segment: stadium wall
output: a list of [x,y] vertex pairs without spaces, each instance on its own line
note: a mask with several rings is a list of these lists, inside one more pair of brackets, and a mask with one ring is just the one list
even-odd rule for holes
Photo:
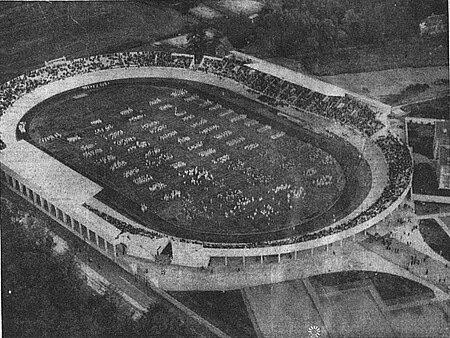
[[62,226],[67,229],[80,238],[88,243],[104,255],[110,258],[115,259],[117,255],[117,247],[115,241],[115,237],[121,232],[107,223],[100,218],[96,218],[91,215],[83,214],[82,209],[60,203],[56,197],[47,195],[42,192],[39,186],[27,181],[2,164],[1,165],[1,182],[4,188],[8,188],[32,204]]
[[[82,74],[42,86],[18,99],[2,119],[1,131],[7,147],[2,153],[2,178],[6,182],[13,180],[9,186],[17,193],[22,195],[60,224],[85,240],[98,250],[112,258],[117,259],[120,255],[120,231],[102,219],[81,206],[80,200],[73,201],[60,199],[61,197],[42,190],[40,185],[18,174],[22,171],[20,163],[14,162],[17,158],[17,141],[15,137],[16,127],[21,118],[31,107],[44,100],[61,92],[94,83],[124,78],[155,77],[175,78],[203,82],[228,89],[254,99],[247,91],[246,87],[226,78],[219,79],[215,76],[184,69],[163,67],[139,68],[132,67],[109,70],[100,70],[93,73]],[[173,264],[196,267],[207,267],[211,257],[223,257],[225,262],[227,257],[260,257],[286,254],[328,245],[350,236],[354,236],[377,223],[398,207],[408,193],[406,189],[402,196],[388,208],[374,218],[355,227],[339,233],[311,241],[293,244],[258,248],[225,249],[215,248],[206,248],[202,245],[170,237],[173,247]],[[128,253],[154,261],[154,253],[146,253],[141,249],[145,246],[155,247],[155,239],[141,237],[140,241],[131,240],[126,243]],[[50,202],[50,208],[45,207],[44,200]],[[69,190],[66,181],[66,186],[59,188]],[[40,203],[36,202],[39,195]],[[35,152],[41,152],[34,147]],[[39,162],[33,164],[39,167]],[[75,187],[70,185],[71,190]]]

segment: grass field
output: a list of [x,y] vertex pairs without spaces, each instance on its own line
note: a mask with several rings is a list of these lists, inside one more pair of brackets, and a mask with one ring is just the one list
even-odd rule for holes
[[394,333],[386,321],[369,291],[356,289],[344,294],[322,297],[323,315],[328,328],[334,337],[393,337]]
[[43,66],[44,61],[64,56],[71,57],[77,57],[112,52],[123,51],[138,47],[142,49],[151,48],[151,43],[167,36],[171,36],[178,32],[185,30],[189,23],[196,22],[193,18],[185,16],[174,10],[157,3],[147,4],[136,2],[19,2],[14,3],[1,1],[0,6],[0,77],[1,83],[28,70]]
[[190,308],[194,311],[208,320],[232,337],[256,337],[253,326],[248,314],[240,290],[233,290],[224,292],[220,291],[212,292],[169,292],[172,296]]
[[421,338],[425,337],[434,338],[443,338],[447,337],[450,330],[449,323],[449,317],[444,308],[450,306],[442,302],[440,303],[433,303],[422,306],[410,307],[392,311],[389,313],[391,326],[397,333],[397,337],[402,338]]
[[118,191],[139,207],[144,205],[163,219],[182,228],[203,232],[234,234],[278,230],[283,227],[299,224],[322,213],[331,207],[341,195],[345,182],[342,168],[331,155],[298,138],[296,132],[239,106],[228,106],[217,98],[189,87],[186,83],[178,84],[154,80],[151,86],[145,82],[121,84],[114,83],[104,87],[59,96],[50,103],[43,103],[30,114],[29,134],[33,142],[77,170],[92,175],[108,188]]
[[419,202],[415,202],[415,206],[416,212],[419,215],[440,214],[443,213],[450,213],[450,205],[448,204],[433,203]]
[[384,273],[378,273],[367,271],[344,271],[346,272],[333,273],[314,276],[310,278],[311,282],[319,286],[330,286],[334,287],[338,290],[345,290],[349,284],[358,282],[361,283],[372,283],[383,301],[390,303],[395,303],[404,299],[409,299],[415,296],[433,298],[433,292],[425,286],[405,278]]
[[431,165],[427,163],[420,163],[414,166],[413,183],[413,193],[418,194],[430,195],[437,196],[450,196],[450,190],[446,189],[438,189],[438,180],[435,168]]
[[447,260],[450,261],[450,238],[447,234],[441,227],[434,219],[426,219],[420,221],[419,228],[420,232],[423,237],[425,241],[435,252],[439,254]]
[[429,99],[449,94],[449,85],[444,83],[448,80],[448,66],[441,66],[439,67],[403,68],[357,73],[353,72],[331,76],[323,76],[322,80],[358,93],[371,97],[387,104],[395,106]]
[[254,314],[257,323],[264,337],[308,337],[308,329],[313,326],[318,327],[321,331],[320,337],[330,337],[325,333],[323,323],[319,313],[310,297],[306,288],[301,280],[285,282],[249,288],[245,291],[248,302]]
[[413,153],[417,153],[425,156],[430,159],[433,159],[433,145],[435,128],[434,125],[429,125],[413,123],[408,123],[408,141],[409,145],[413,148]]
[[[353,271],[310,277],[309,279],[314,289],[307,291],[299,280],[251,288],[246,292],[259,326],[264,336],[271,337],[308,337],[308,327],[315,325],[322,329],[320,337],[328,336],[341,337],[445,337],[449,329],[449,323],[445,308],[449,305],[443,302],[412,306],[414,300],[425,301],[433,297],[431,290],[409,280],[395,276],[385,274],[359,271]],[[381,293],[383,305],[374,299],[374,293],[367,288],[372,284],[376,285],[376,292]],[[311,302],[312,294],[316,294],[316,303]],[[397,309],[390,311],[390,305]]]
[[[380,71],[390,69],[405,68],[409,67],[414,68],[425,67],[448,66],[448,40],[447,35],[433,39],[425,39],[417,37],[391,41],[385,44],[379,45],[371,45],[358,48],[347,48],[311,56],[303,55],[293,55],[291,59],[281,58],[272,58],[269,60],[295,70],[306,69],[313,74],[317,76],[330,76],[347,73],[359,73]],[[250,45],[247,49],[249,53],[258,56],[259,51],[253,49]],[[264,58],[264,54],[259,56]]]
[[402,107],[402,110],[408,112],[408,117],[430,118],[439,119],[450,119],[449,109],[450,105],[450,96],[445,96],[436,99],[423,102],[407,105]]

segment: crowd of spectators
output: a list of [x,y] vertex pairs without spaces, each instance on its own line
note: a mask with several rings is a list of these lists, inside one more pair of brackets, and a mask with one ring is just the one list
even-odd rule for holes
[[152,238],[159,238],[163,237],[160,234],[144,229],[136,227],[126,222],[120,220],[112,216],[93,207],[85,203],[84,202],[83,207],[84,207],[121,231],[121,233],[128,233],[137,235],[141,235]]
[[[389,180],[381,195],[374,204],[351,220],[345,223],[316,232],[280,240],[258,242],[233,246],[236,248],[245,248],[265,246],[275,246],[304,242],[335,234],[354,227],[367,221],[375,217],[385,210],[397,200],[405,190],[411,182],[412,170],[412,160],[407,146],[390,133],[385,136],[381,136],[376,142],[383,152],[389,167]],[[205,247],[211,247],[216,248],[222,246],[214,244],[205,244]]]
[[193,62],[193,56],[160,51],[156,52],[136,52],[118,53],[81,58],[53,64],[34,70],[28,72],[5,83],[0,86],[0,116],[2,116],[7,108],[16,100],[21,96],[43,85],[77,75],[106,69],[128,67],[134,67],[157,66],[166,67],[189,68]]
[[379,146],[383,153],[389,168],[389,181],[390,187],[387,193],[390,196],[399,196],[405,189],[408,185],[410,181],[412,173],[412,160],[407,146],[392,134],[388,134],[385,136],[381,136],[376,141],[377,145]]
[[225,77],[227,77],[245,85],[251,90],[261,95],[265,102],[275,106],[279,106],[290,105],[297,109],[303,110],[332,119],[344,125],[351,125],[369,136],[371,136],[382,128],[383,124],[376,119],[376,115],[370,108],[356,100],[348,96],[342,97],[329,96],[319,93],[269,74],[250,68],[243,62],[231,57],[220,59],[204,57],[199,69]]
[[[372,136],[383,127],[382,123],[376,119],[376,114],[363,104],[350,97],[333,97],[322,94],[246,66],[246,62],[231,58],[219,59],[204,57],[199,69],[235,80],[265,98],[271,105],[288,105],[332,119],[344,125],[351,125],[367,135]],[[10,106],[21,96],[43,85],[77,75],[105,69],[131,67],[142,67],[149,66],[191,68],[193,64],[193,56],[164,52],[127,52],[81,58],[56,64],[51,64],[45,67],[28,72],[5,83],[0,86],[0,118],[5,113],[6,109]],[[389,167],[389,183],[378,200],[368,209],[347,223],[313,233],[281,240],[260,242],[249,244],[227,244],[226,247],[249,247],[277,245],[308,241],[331,235],[358,225],[374,217],[394,202],[403,192],[410,182],[412,166],[410,154],[406,146],[394,136],[388,134],[377,139],[376,142],[383,152]],[[110,216],[95,210],[91,210],[123,231],[150,236],[158,236],[147,230],[135,228]],[[223,247],[224,244],[204,243],[205,247]],[[4,142],[0,140],[1,150],[5,147]]]

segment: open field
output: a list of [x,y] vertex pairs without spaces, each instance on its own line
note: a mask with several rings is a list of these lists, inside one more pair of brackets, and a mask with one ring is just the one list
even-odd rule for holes
[[450,115],[449,111],[450,105],[450,96],[449,95],[432,100],[428,100],[424,102],[418,103],[402,106],[402,110],[409,113],[407,117],[431,118],[438,119],[450,119]]
[[[430,290],[423,292],[424,287],[408,280],[393,275],[369,273],[361,271],[348,272],[317,276],[308,278],[312,285],[308,288],[299,280],[251,288],[247,290],[246,294],[260,329],[265,337],[308,337],[308,328],[314,326],[321,329],[321,337],[329,336],[336,337],[445,337],[450,329],[447,311],[448,304],[429,302]],[[391,299],[383,298],[382,291],[386,297],[384,289],[388,287]],[[371,287],[376,284],[376,289]],[[396,288],[400,293],[396,294]],[[431,325],[427,326],[427,320]]]
[[425,156],[430,159],[433,159],[433,146],[435,127],[433,123],[433,125],[429,124],[428,125],[415,123],[408,123],[408,140],[409,146],[413,147],[413,153],[417,153]]
[[20,2],[10,3],[0,2],[0,29],[2,33],[0,37],[0,79],[1,83],[28,70],[34,69],[43,65],[44,61],[64,56],[71,57],[76,57],[128,50],[138,47],[142,49],[151,47],[151,43],[167,36],[171,36],[184,29],[193,19],[182,15],[178,12],[169,8],[155,4],[150,5],[134,2]]
[[440,304],[432,303],[427,305],[403,308],[398,310],[394,310],[389,313],[389,319],[392,328],[397,333],[396,337],[407,338],[442,338],[447,337],[450,333],[449,317],[447,313],[443,308],[445,307],[449,308],[448,304],[442,303]]
[[441,227],[434,219],[426,219],[420,221],[419,228],[421,234],[427,244],[437,253],[443,257],[450,262],[450,238],[447,234]]
[[450,205],[448,204],[433,203],[419,202],[415,202],[416,215],[421,215],[438,214],[445,213],[450,213]]
[[246,296],[256,319],[256,321],[264,337],[308,337],[308,329],[314,326],[318,327],[321,331],[320,337],[329,337],[324,331],[324,325],[316,308],[301,280],[254,287],[245,290]]
[[349,288],[355,288],[354,284],[363,285],[373,285],[379,294],[382,300],[390,304],[395,304],[404,300],[416,296],[421,299],[424,297],[427,298],[432,298],[433,294],[431,290],[420,284],[404,278],[384,273],[378,273],[367,271],[347,271],[345,272],[334,273],[314,276],[310,278],[311,282],[318,288],[327,288],[337,290],[345,290]]
[[256,337],[253,326],[246,309],[240,290],[233,290],[224,292],[220,291],[210,292],[170,292],[171,295],[178,300],[231,336],[236,338],[245,337]]
[[[449,94],[449,84],[439,84],[438,80],[449,80],[449,70],[448,66],[440,66],[438,67],[414,68],[400,68],[387,70],[359,73],[349,73],[330,76],[322,76],[323,80],[355,92],[374,98],[391,105],[400,105],[405,103],[418,101]],[[412,86],[419,84],[430,86],[420,91],[412,90]]]
[[251,46],[246,47],[245,50],[249,53],[262,58],[269,58],[268,60],[294,70],[306,70],[314,75],[326,77],[340,74],[355,73],[374,72],[391,69],[435,67],[448,66],[448,40],[446,35],[442,37],[434,39],[423,39],[416,37],[405,40],[395,40],[382,45],[370,45],[359,48],[349,48],[339,49],[333,52],[323,53],[316,55],[299,54],[286,58],[277,57],[273,59]]
[[344,294],[326,295],[320,297],[323,308],[323,314],[327,326],[334,337],[393,337],[395,334],[381,312],[369,291],[355,289],[350,292],[342,293]]
[[450,190],[446,189],[438,189],[438,179],[436,173],[435,167],[428,163],[420,163],[414,166],[413,183],[413,193],[418,194],[430,195],[437,196],[450,196]]

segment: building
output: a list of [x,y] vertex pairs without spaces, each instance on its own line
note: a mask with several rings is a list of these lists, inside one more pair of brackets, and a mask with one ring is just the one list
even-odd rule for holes
[[450,189],[450,121],[436,121],[435,126],[435,132],[433,150],[434,157],[437,162],[437,175],[439,184],[438,187],[440,189]]

